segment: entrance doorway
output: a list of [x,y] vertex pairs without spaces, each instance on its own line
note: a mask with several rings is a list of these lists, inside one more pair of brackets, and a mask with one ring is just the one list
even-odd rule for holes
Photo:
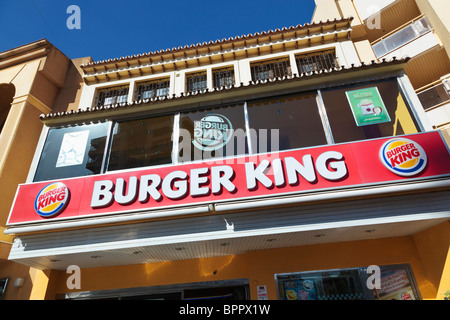
[[192,300],[247,300],[250,298],[249,291],[248,279],[236,279],[232,280],[228,280],[167,285],[163,286],[142,287],[95,291],[90,291],[64,294],[65,296],[59,298],[73,300]]

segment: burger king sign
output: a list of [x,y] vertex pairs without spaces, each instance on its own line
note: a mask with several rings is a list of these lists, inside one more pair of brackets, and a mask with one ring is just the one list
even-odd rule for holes
[[40,191],[36,197],[34,206],[36,213],[45,218],[52,217],[56,215],[64,210],[69,201],[69,189],[63,183],[57,182],[58,183],[53,183],[46,186]]
[[425,168],[427,164],[427,156],[424,150],[417,142],[404,138],[394,138],[385,142],[380,149],[379,154],[380,159],[384,166],[392,172],[400,176],[407,177],[416,175],[422,172]]

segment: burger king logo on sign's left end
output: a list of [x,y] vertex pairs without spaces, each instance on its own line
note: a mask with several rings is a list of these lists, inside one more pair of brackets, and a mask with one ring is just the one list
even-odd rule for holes
[[41,216],[46,218],[55,216],[64,210],[69,201],[69,189],[63,183],[57,182],[48,185],[41,190],[36,197],[35,202],[35,211]]
[[422,172],[425,168],[427,164],[427,156],[424,150],[417,142],[403,138],[394,138],[396,139],[391,139],[385,142],[380,149],[379,155],[380,159],[384,166],[397,175],[407,177],[413,176]]

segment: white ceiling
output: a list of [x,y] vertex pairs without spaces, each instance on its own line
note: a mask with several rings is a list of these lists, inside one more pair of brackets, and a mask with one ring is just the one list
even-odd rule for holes
[[49,255],[38,257],[22,259],[19,262],[41,269],[54,269],[65,270],[70,265],[77,265],[81,268],[89,268],[111,266],[140,264],[156,262],[180,260],[244,254],[250,251],[272,249],[276,248],[311,245],[328,243],[396,237],[412,235],[449,219],[447,218],[436,219],[393,223],[370,224],[348,227],[319,229],[299,232],[277,233],[263,235],[240,237],[223,237],[219,239],[175,243],[159,245],[138,246],[130,248],[121,248],[113,250],[82,252],[71,254]]

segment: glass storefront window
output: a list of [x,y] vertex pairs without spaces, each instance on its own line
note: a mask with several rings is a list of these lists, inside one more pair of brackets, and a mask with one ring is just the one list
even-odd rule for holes
[[[35,181],[58,179],[102,173],[108,171],[169,164],[176,164],[194,161],[231,161],[234,157],[248,154],[252,155],[326,145],[332,143],[341,143],[410,134],[419,132],[419,126],[404,98],[396,77],[383,80],[377,80],[307,92],[255,100],[244,98],[242,102],[187,111],[149,118],[113,122],[110,132],[107,123],[50,128],[48,135],[35,176]],[[104,145],[110,134],[108,146]]]
[[416,300],[420,299],[412,274],[409,266],[381,266],[380,288],[372,290],[375,300]]
[[49,129],[47,137],[33,181],[40,181],[90,175],[101,173],[106,140],[110,123],[104,122],[93,124]]
[[174,115],[165,116],[127,121],[115,123],[112,135],[112,141],[108,169],[109,171],[123,169],[166,164],[172,163],[172,153],[173,147],[172,136],[174,120]]
[[191,111],[180,114],[179,162],[213,159],[217,159],[225,157],[231,157],[246,154],[248,150],[246,132],[246,124],[243,103],[237,105],[225,106],[216,108]]
[[248,103],[249,126],[252,133],[256,135],[257,139],[252,144],[253,153],[261,153],[300,148],[327,144],[325,133],[321,120],[316,101],[316,92],[294,96]]
[[280,294],[280,299],[285,300],[363,300],[365,295],[363,290],[362,283],[357,270],[339,270],[337,271],[328,271],[288,275],[278,277],[279,290]]
[[372,279],[373,273],[368,271],[367,267],[335,270],[328,270],[282,274],[276,274],[275,277],[277,283],[279,299],[284,300],[418,300],[420,297],[410,266],[402,263],[401,265],[377,266],[379,273],[378,283],[374,285],[375,288],[369,287],[368,283],[373,284]]
[[322,96],[331,128],[332,133],[335,143],[338,143],[415,133],[419,131],[418,126],[409,108],[405,102],[395,77],[387,80],[380,80],[380,81],[328,89],[322,91]]

